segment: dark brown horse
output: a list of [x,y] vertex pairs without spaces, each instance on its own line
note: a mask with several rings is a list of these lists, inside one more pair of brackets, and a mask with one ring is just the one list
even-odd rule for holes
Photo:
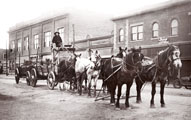
[[[102,58],[101,61],[101,70],[100,74],[99,79],[102,79],[103,80],[107,78],[107,76],[105,72],[105,68],[107,65],[107,64],[111,62],[111,60],[115,58],[116,61],[118,57],[119,58],[121,58],[119,60],[121,61],[122,58],[126,56],[127,52],[127,48],[123,49],[124,48],[119,47],[119,51],[114,57],[113,55],[109,58]],[[103,89],[103,93],[105,93],[106,87],[107,87],[104,81],[102,85]],[[117,62],[116,66],[114,64],[114,67],[117,67],[119,65],[121,65],[121,63],[118,64]]]
[[[75,89],[76,87],[76,81],[75,77],[76,79],[75,70],[75,60],[76,62],[75,55],[74,57],[70,57],[68,60],[64,60],[60,61],[60,63],[58,65],[58,73],[56,77],[57,78],[57,82],[62,83],[65,81],[68,81],[70,84],[70,89],[73,89],[71,88]],[[59,86],[60,88],[62,87],[60,86]]]
[[[160,51],[156,57],[154,58],[153,63],[145,65],[143,65],[143,68],[141,73],[136,77],[137,91],[137,101],[138,103],[141,102],[141,90],[142,86],[145,81],[151,81],[152,87],[151,95],[152,95],[150,103],[150,108],[155,107],[154,104],[154,98],[156,91],[156,84],[158,80],[160,83],[160,92],[161,100],[160,98],[161,107],[165,107],[164,96],[164,90],[167,79],[168,76],[173,74],[174,77],[177,78],[179,77],[176,71],[177,71],[181,68],[182,64],[180,58],[180,51],[178,47],[174,45],[170,45],[164,50]],[[151,59],[150,61],[152,61]],[[147,60],[148,62],[148,59]],[[174,74],[175,73],[177,74]]]
[[112,105],[113,104],[115,103],[115,93],[116,87],[118,87],[118,91],[117,98],[116,107],[119,108],[120,106],[119,102],[121,95],[121,89],[123,84],[126,84],[127,86],[126,93],[126,97],[125,106],[128,107],[129,107],[129,97],[130,89],[132,85],[134,77],[136,76],[138,72],[141,68],[141,63],[143,56],[143,54],[141,54],[141,48],[137,49],[133,48],[135,49],[131,49],[130,53],[126,54],[127,55],[122,58],[113,58],[109,60],[105,61],[105,63],[104,70],[102,71],[104,74],[105,80],[104,82],[107,86],[109,93],[110,91],[111,97],[110,101]]

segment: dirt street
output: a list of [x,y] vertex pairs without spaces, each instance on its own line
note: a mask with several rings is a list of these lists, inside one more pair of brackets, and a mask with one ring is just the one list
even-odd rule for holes
[[[183,88],[179,89],[175,89],[170,86],[170,87],[165,88],[165,97],[166,107],[161,109],[160,104],[160,94],[159,87],[157,87],[157,93],[155,98],[155,102],[156,108],[151,108],[149,103],[151,95],[150,93],[151,89],[150,83],[147,83],[142,93],[142,103],[137,105],[135,96],[130,98],[130,108],[125,109],[124,104],[124,99],[121,100],[121,110],[117,110],[115,107],[110,105],[108,100],[102,100],[95,102],[95,98],[87,96],[87,93],[80,96],[76,93],[68,91],[60,91],[56,88],[53,90],[49,90],[46,85],[46,81],[38,81],[36,89],[30,86],[27,86],[24,78],[19,84],[15,84],[14,79],[4,77],[0,76],[0,120],[70,120],[86,120],[84,119],[93,120],[113,120],[117,119],[139,120],[185,120],[191,120],[191,90]],[[131,96],[136,95],[135,84],[132,85],[131,92]]]

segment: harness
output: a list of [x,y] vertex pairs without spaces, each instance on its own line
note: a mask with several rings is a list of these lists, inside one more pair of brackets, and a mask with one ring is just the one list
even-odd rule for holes
[[166,68],[167,66],[167,70],[163,67],[165,66],[160,66],[159,61],[159,55],[161,54],[158,54],[158,55],[155,60],[154,59],[155,65],[152,67],[156,66],[156,68],[155,73],[152,80],[153,83],[156,77],[158,71],[159,72],[160,70],[161,74],[163,72],[167,72],[171,70],[172,68],[171,69],[171,64],[176,60],[180,59],[181,58],[171,59],[168,57],[170,57],[169,54],[170,51],[167,51],[169,49],[166,49],[167,52],[167,56],[166,54],[167,59],[164,61],[163,65],[167,64]]
[[[112,69],[118,67],[119,65],[119,68],[118,68],[103,81],[105,82],[106,81],[121,69],[125,70],[124,71],[129,73],[132,74],[132,71],[135,72],[136,72],[136,74],[140,74],[137,72],[136,71],[135,69],[138,68],[134,65],[136,65],[140,62],[142,61],[139,61],[135,64],[133,57],[131,58],[133,65],[129,64],[130,63],[125,62],[124,58],[122,62],[122,63],[115,66],[114,67],[112,63],[112,59],[111,58],[111,63]],[[127,69],[126,65],[127,67],[127,65],[133,68],[133,70],[128,70],[130,69]]]

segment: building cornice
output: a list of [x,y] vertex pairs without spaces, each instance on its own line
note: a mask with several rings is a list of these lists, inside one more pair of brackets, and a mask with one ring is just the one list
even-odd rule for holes
[[136,16],[149,13],[165,9],[178,6],[183,5],[190,3],[191,3],[191,1],[189,0],[173,0],[175,1],[170,1],[158,4],[159,5],[153,5],[152,7],[144,8],[140,10],[141,9],[133,11],[132,11],[128,13],[127,14],[127,15],[116,17],[110,20],[114,21],[121,20],[121,19],[125,19]]
[[22,29],[27,29],[31,27],[43,24],[48,22],[55,21],[68,17],[70,15],[67,13],[62,15],[49,17],[48,18],[46,17],[47,18],[42,18],[36,19],[23,23],[19,23],[12,27],[11,26],[8,32],[9,33],[24,30]]

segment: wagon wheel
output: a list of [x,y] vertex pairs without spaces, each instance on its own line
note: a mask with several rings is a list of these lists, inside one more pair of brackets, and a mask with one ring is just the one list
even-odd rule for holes
[[48,75],[47,84],[49,89],[53,90],[54,88],[58,83],[57,81],[56,83],[56,78],[54,72],[52,70]]
[[185,85],[186,90],[187,89],[191,89],[191,86],[189,85]]
[[31,83],[32,87],[35,87],[37,82],[37,73],[35,68],[32,68],[31,73]]
[[20,79],[19,70],[17,67],[15,70],[15,78],[16,84],[18,84]]
[[27,71],[26,74],[26,81],[28,86],[30,86],[31,79],[31,75],[29,71]]
[[173,83],[173,87],[176,88],[181,88],[182,87],[181,83],[179,79],[176,79]]

